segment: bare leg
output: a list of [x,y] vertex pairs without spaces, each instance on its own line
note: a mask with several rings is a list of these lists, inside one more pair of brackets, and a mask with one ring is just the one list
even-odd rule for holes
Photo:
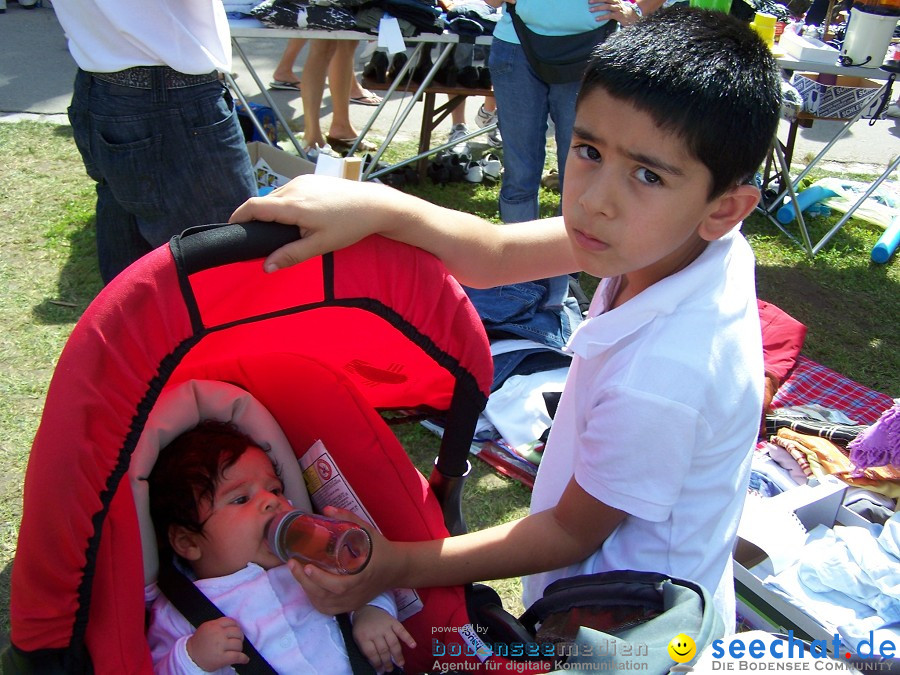
[[[304,143],[308,147],[325,145],[325,140],[320,127],[320,117],[325,85],[326,73],[340,41],[316,39],[311,41],[308,57],[302,71],[301,82],[301,95],[303,104],[304,124]],[[336,116],[338,107],[336,97],[332,91]],[[349,110],[346,115],[349,125]],[[349,108],[349,103],[345,101],[345,106]]]
[[329,135],[335,138],[344,139],[354,138],[359,134],[351,124],[349,112],[349,102],[351,87],[355,79],[353,64],[357,41],[340,40],[337,45],[328,72],[329,86],[332,99],[332,117]]
[[350,98],[363,98],[372,95],[369,91],[362,87],[362,86],[356,77],[355,78],[355,73],[351,80],[350,93]]
[[495,111],[497,107],[496,100],[493,96],[485,96],[483,106],[486,112],[491,112]]
[[350,64],[348,64],[351,74],[351,83],[349,95],[351,99],[356,99],[372,97],[378,98],[377,95],[363,87],[357,78],[353,66],[353,58],[351,54]]
[[465,116],[466,98],[460,104],[451,111],[451,120],[453,125],[461,124],[465,125]]
[[293,38],[288,40],[282,56],[273,72],[273,79],[277,81],[286,82],[299,82],[301,79],[294,74],[293,69],[296,59],[307,40],[304,38]]

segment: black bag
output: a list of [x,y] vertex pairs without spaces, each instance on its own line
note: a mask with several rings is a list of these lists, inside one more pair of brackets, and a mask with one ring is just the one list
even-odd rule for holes
[[531,31],[516,13],[514,4],[507,3],[506,10],[510,15],[517,35],[530,65],[537,76],[547,84],[560,84],[578,81],[582,78],[587,64],[595,47],[601,43],[616,29],[618,24],[611,19],[596,29],[582,33],[560,36],[548,36]]

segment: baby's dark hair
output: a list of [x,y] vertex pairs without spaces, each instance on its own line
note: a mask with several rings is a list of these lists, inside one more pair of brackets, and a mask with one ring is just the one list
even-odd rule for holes
[[779,76],[773,56],[763,40],[746,24],[721,12],[680,7],[662,9],[633,25],[615,33],[597,49],[585,73],[578,100],[580,106],[590,93],[598,88],[648,114],[660,127],[683,138],[689,151],[710,170],[713,179],[708,199],[713,199],[738,184],[748,182],[765,158],[777,130],[782,95]]
[[[160,546],[168,547],[168,533],[170,525],[179,525],[192,532],[202,533],[204,523],[199,519],[199,506],[205,501],[210,502],[214,499],[216,488],[225,470],[234,465],[249,447],[263,447],[241,431],[233,424],[205,419],[192,429],[181,434],[161,450],[154,467],[148,478],[150,510]],[[276,475],[281,475],[276,464]]]

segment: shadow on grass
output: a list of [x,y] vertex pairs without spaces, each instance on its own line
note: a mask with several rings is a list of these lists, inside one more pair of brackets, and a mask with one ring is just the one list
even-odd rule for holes
[[[757,272],[758,297],[772,301],[807,326],[808,330],[803,352],[810,357],[873,389],[895,396],[900,390],[897,374],[900,370],[900,342],[897,338],[897,327],[900,323],[900,311],[895,303],[884,303],[885,297],[900,297],[900,285],[888,278],[884,269],[873,264],[869,269],[839,269],[818,267],[813,264],[790,267],[758,267]],[[874,284],[883,284],[883,289],[874,294],[871,289]]]
[[[53,248],[68,251],[68,258],[61,264],[56,285],[55,295],[50,295],[32,309],[32,314],[35,321],[42,324],[57,324],[74,323],[103,287],[99,272],[96,250],[94,204],[93,189],[90,189],[90,202],[82,201],[80,210],[76,208],[66,212],[70,219],[48,227],[45,236],[49,242],[59,241]],[[52,128],[53,135],[72,140],[71,126],[58,125]]]
[[[768,244],[783,248],[785,260],[769,265],[762,263],[757,266],[757,292],[761,299],[773,302],[807,326],[808,331],[803,351],[807,356],[869,387],[893,396],[900,392],[900,339],[896,328],[900,323],[900,305],[895,301],[900,294],[900,284],[891,274],[891,263],[882,265],[871,262],[867,255],[872,246],[871,235],[864,228],[845,227],[813,258],[808,257],[796,243],[792,242],[769,223],[761,218],[747,221],[747,234],[771,238]],[[810,234],[814,242],[836,221],[832,219],[812,219],[809,224]]]
[[49,297],[33,308],[33,316],[36,322],[46,324],[71,323],[78,319],[103,286],[99,273],[96,252],[94,218],[90,217],[67,235],[69,255],[60,270],[57,282],[56,298]]

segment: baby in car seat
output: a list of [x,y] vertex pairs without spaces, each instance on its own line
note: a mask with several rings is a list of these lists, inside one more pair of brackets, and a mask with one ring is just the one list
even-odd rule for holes
[[[231,665],[249,661],[241,649],[246,636],[276,672],[352,673],[336,618],[315,611],[290,568],[269,550],[264,529],[274,515],[293,508],[284,494],[279,467],[261,446],[231,424],[207,420],[174,439],[160,454],[149,476],[150,509],[162,555],[175,555],[195,576],[195,584],[226,616],[201,624],[196,630],[154,586],[148,587],[148,598],[153,600],[148,638],[155,672],[232,672]],[[378,672],[393,670],[393,664],[403,665],[401,641],[413,649],[416,643],[396,617],[396,605],[388,592],[353,613],[353,637],[366,657]]]

